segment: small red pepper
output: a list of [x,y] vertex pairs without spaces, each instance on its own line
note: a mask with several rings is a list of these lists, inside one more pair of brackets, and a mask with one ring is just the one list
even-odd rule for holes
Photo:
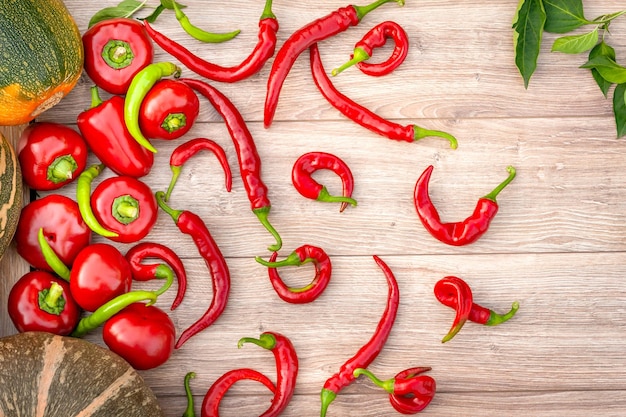
[[414,196],[414,202],[418,216],[424,226],[431,235],[440,241],[449,245],[460,246],[473,243],[487,231],[492,220],[498,212],[497,195],[515,178],[516,172],[515,168],[511,166],[507,167],[508,177],[490,193],[479,199],[472,215],[460,222],[442,223],[436,208],[432,202],[429,195],[428,186],[433,168],[431,164],[422,174],[415,185]]
[[[350,61],[331,71],[332,75],[337,75],[350,66],[355,65],[366,75],[375,76],[383,76],[390,73],[403,63],[408,53],[409,44],[408,37],[405,31],[398,23],[391,21],[385,21],[378,24],[365,34],[361,40],[356,43],[354,51]],[[374,49],[380,47],[384,46],[388,39],[394,40],[394,48],[388,59],[382,62],[372,63],[366,61],[372,57]]]
[[85,55],[84,62],[85,71],[92,81],[101,88],[112,94],[121,95],[125,94],[133,78],[139,71],[152,62],[154,52],[152,43],[143,26],[139,21],[129,18],[112,18],[97,23],[87,30],[82,37]]
[[[357,206],[357,201],[351,198],[354,186],[354,181],[352,173],[348,165],[338,157],[332,154],[324,152],[310,152],[299,157],[295,163],[292,170],[292,181],[294,186],[299,193],[306,198],[324,202],[341,202],[339,211],[343,212],[348,205]],[[342,182],[343,190],[342,196],[335,196],[330,194],[325,186],[319,183],[312,178],[312,174],[321,169],[326,169],[330,170],[339,176]]]
[[79,133],[67,126],[52,122],[36,122],[29,125],[24,129],[17,145],[17,152],[23,179],[26,185],[32,189],[48,191],[58,189],[74,180],[86,167],[88,151],[87,144]]
[[232,175],[226,154],[223,148],[213,140],[205,138],[196,138],[185,142],[177,147],[172,153],[170,157],[170,168],[172,172],[172,177],[165,196],[166,201],[169,200],[174,187],[182,171],[183,165],[191,158],[199,152],[203,150],[208,150],[215,154],[225,173],[225,186],[227,191],[230,192],[232,188]]
[[[271,256],[269,262],[264,260],[260,257],[256,257],[256,261],[263,265],[268,267],[268,271],[271,284],[278,295],[284,301],[296,304],[308,303],[313,301],[321,295],[327,286],[331,277],[332,267],[330,259],[323,249],[312,245],[304,245],[299,247],[284,259],[280,261],[276,261],[278,253],[274,252]],[[277,268],[285,266],[300,266],[312,261],[315,268],[315,276],[311,283],[301,288],[288,287],[278,274]]]
[[436,283],[434,289],[435,296],[442,304],[455,309],[456,313],[455,319],[449,332],[442,340],[442,342],[450,341],[461,329],[467,320],[480,324],[491,326],[498,325],[507,321],[515,315],[519,308],[519,304],[517,301],[513,302],[511,310],[505,314],[499,314],[489,309],[474,303],[471,289],[467,283],[460,278],[453,276],[447,276]]

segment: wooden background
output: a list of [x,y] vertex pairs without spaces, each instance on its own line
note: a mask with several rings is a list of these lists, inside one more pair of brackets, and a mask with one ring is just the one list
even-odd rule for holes
[[[187,164],[171,200],[172,207],[192,210],[203,218],[227,259],[233,284],[228,306],[219,321],[189,341],[162,367],[141,373],[160,399],[168,417],[180,416],[186,405],[182,379],[189,370],[198,373],[192,384],[198,406],[211,383],[227,370],[243,366],[255,368],[276,380],[273,355],[251,344],[237,350],[237,339],[270,330],[286,334],[296,347],[301,365],[296,390],[285,416],[317,416],[320,408],[319,393],[324,382],[371,337],[384,308],[387,291],[384,277],[371,258],[375,253],[388,263],[400,284],[401,302],[397,320],[385,347],[370,369],[385,379],[410,366],[431,366],[438,390],[424,416],[623,416],[626,412],[626,200],[625,141],[616,139],[611,99],[605,99],[587,70],[579,69],[587,57],[549,52],[555,36],[546,33],[537,70],[527,90],[514,64],[511,24],[518,1],[408,1],[404,9],[390,3],[365,18],[360,25],[318,45],[328,70],[346,60],[357,40],[378,21],[395,20],[409,32],[410,48],[406,62],[391,75],[374,80],[353,68],[333,80],[342,92],[385,117],[451,133],[459,139],[458,150],[451,150],[445,140],[430,138],[411,144],[382,139],[343,117],[325,101],[312,82],[307,55],[299,59],[286,80],[273,126],[264,130],[262,119],[266,83],[271,61],[254,77],[233,85],[213,83],[239,107],[257,143],[272,204],[270,219],[284,239],[281,257],[304,243],[322,246],[333,259],[332,283],[316,302],[293,306],[278,299],[269,282],[265,268],[253,261],[256,255],[267,257],[272,238],[252,215],[239,175],[233,145],[218,114],[203,99],[200,120],[186,137],[208,136],[225,147],[235,178],[231,194],[223,189],[223,173],[212,155],[200,156]],[[221,45],[203,45],[187,37],[171,13],[163,13],[155,26],[206,59],[228,66],[241,61],[255,45],[262,0],[186,0],[186,14],[199,26],[217,32],[241,28],[238,38]],[[515,165],[518,176],[499,196],[500,210],[486,236],[468,247],[451,247],[434,240],[419,223],[413,204],[413,188],[421,172],[432,163],[431,195],[444,220],[455,221],[469,216],[477,200],[506,178],[506,165]],[[339,213],[337,206],[302,198],[291,185],[291,166],[302,153],[323,150],[341,157],[353,170],[358,207]],[[433,297],[433,285],[446,274],[462,277],[471,285],[476,302],[504,313],[515,299],[522,305],[515,319],[491,329],[469,322],[450,343],[440,343],[455,315]],[[181,235],[169,217],[163,213],[147,239],[170,244],[183,258],[190,278],[186,299],[171,316],[180,332],[204,312],[211,299],[210,278],[190,238]],[[341,392],[329,409],[329,416],[396,416],[385,394],[363,378]],[[279,47],[292,32],[310,21],[347,4],[339,0],[275,1],[273,9],[280,22]],[[228,394],[221,408],[222,416],[258,416],[269,404],[270,394],[257,383],[240,383]],[[68,97],[40,118],[75,126],[77,113],[88,107],[90,80],[85,75]],[[160,141],[153,171],[144,180],[155,190],[164,190],[169,181],[168,157],[177,143]],[[4,257],[0,305],[5,312],[8,288],[28,268],[11,253]],[[116,0],[93,2],[65,0],[82,32],[90,16],[102,7],[116,5]],[[608,42],[616,48],[618,61],[626,59],[626,17],[614,21]],[[616,0],[584,1],[588,18],[620,10],[625,4]],[[300,286],[312,279],[312,266],[281,269],[284,280]],[[323,171],[316,178],[338,193],[339,179]],[[0,315],[0,335],[16,332],[5,314]],[[156,60],[172,60],[158,46]],[[158,304],[167,309],[172,295],[167,293]],[[98,331],[87,338],[102,344]],[[3,129],[16,139],[20,129]],[[73,197],[73,185],[61,191]]]

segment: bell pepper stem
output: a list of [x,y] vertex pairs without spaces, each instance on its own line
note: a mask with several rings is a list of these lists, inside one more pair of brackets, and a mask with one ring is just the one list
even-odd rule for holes
[[187,407],[181,417],[195,417],[194,404],[194,399],[191,391],[190,384],[190,380],[196,376],[195,372],[188,372],[184,378],[184,387],[187,400]]
[[90,88],[91,96],[91,108],[94,108],[102,104],[103,102],[99,94],[99,90],[97,86],[95,85]]
[[247,337],[241,338],[238,342],[238,348],[240,348],[246,343],[252,343],[265,349],[270,350],[274,348],[276,344],[276,338],[272,335],[268,333],[263,333],[259,338],[255,338]]
[[498,325],[507,321],[515,315],[519,308],[519,302],[515,301],[512,304],[510,311],[504,314],[499,314],[493,311],[492,310],[488,321],[484,324],[488,326],[493,326]]
[[63,287],[58,283],[53,281],[48,289],[41,290],[39,293],[39,308],[42,310],[55,315],[59,315],[63,312],[66,302],[63,296]]
[[47,170],[47,179],[52,182],[56,184],[69,180],[73,178],[74,171],[77,170],[78,166],[75,159],[71,154],[68,154],[57,157],[50,165]]
[[378,0],[368,5],[362,6],[352,6],[355,10],[357,14],[358,19],[360,20],[366,15],[379,7],[384,4],[394,2],[398,3],[399,6],[404,6],[406,0]]
[[276,242],[275,244],[268,247],[268,251],[269,250],[273,252],[280,250],[282,246],[282,240],[279,234],[271,224],[268,219],[269,212],[270,210],[270,206],[267,206],[252,210],[257,217],[261,223],[271,235],[275,238]]
[[45,237],[43,229],[44,228],[40,228],[38,232],[38,242],[42,252],[43,256],[47,263],[54,272],[60,277],[65,280],[69,282],[70,278],[70,270],[59,257],[54,250],[50,245]]
[[512,166],[508,166],[507,171],[509,174],[507,178],[501,183],[492,191],[488,194],[481,198],[490,200],[495,202],[498,194],[515,178],[516,174],[516,169]]
[[395,379],[381,380],[377,377],[370,371],[366,369],[362,368],[356,368],[353,373],[354,377],[359,377],[360,375],[364,375],[370,379],[374,384],[383,389],[390,394],[394,394],[394,387]]
[[339,74],[348,68],[357,64],[364,61],[368,60],[371,56],[362,48],[357,47],[354,50],[352,59],[351,59],[340,66],[336,68],[334,68],[331,72],[332,75],[335,76]]
[[416,141],[424,138],[433,136],[436,137],[440,137],[446,139],[450,142],[450,147],[453,149],[457,149],[458,145],[457,139],[453,136],[445,132],[437,130],[433,130],[425,129],[416,125],[413,126],[414,132],[414,140]]

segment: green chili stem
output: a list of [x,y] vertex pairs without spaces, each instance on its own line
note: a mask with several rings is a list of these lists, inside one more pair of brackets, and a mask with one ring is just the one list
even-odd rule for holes
[[348,203],[353,206],[357,206],[356,200],[350,197],[342,196],[336,196],[332,195],[328,192],[327,188],[323,186],[318,195],[317,201],[324,202],[337,202]]
[[268,18],[276,19],[276,17],[272,10],[272,0],[266,0],[266,1],[263,12],[260,18],[260,20],[262,20]]
[[97,86],[95,85],[93,86],[92,86],[90,90],[91,94],[91,108],[94,108],[98,106],[103,102],[99,94],[99,90]]
[[51,163],[47,170],[47,179],[54,183],[60,183],[68,180],[73,178],[73,174],[75,170],[77,170],[78,166],[74,158],[71,154],[67,154],[58,157]]
[[221,43],[232,39],[240,33],[240,30],[236,30],[228,33],[212,33],[201,29],[191,23],[185,13],[178,6],[174,0],[173,2],[173,7],[175,12],[176,18],[179,22],[182,28],[193,38],[206,43]]
[[238,342],[238,348],[240,348],[246,343],[252,343],[261,347],[265,349],[270,350],[274,348],[276,344],[276,338],[272,335],[268,333],[262,333],[258,339],[256,338],[247,337],[241,338]]
[[282,246],[282,240],[279,234],[271,224],[268,219],[270,208],[269,206],[255,209],[253,211],[261,223],[270,233],[274,237],[277,242],[273,245],[269,246],[268,249],[273,252],[280,250]]
[[159,264],[156,268],[155,274],[155,278],[162,279],[166,280],[165,284],[158,290],[154,292],[158,297],[170,288],[174,280],[175,275],[172,269],[166,264]]
[[155,196],[156,200],[159,207],[172,217],[172,218],[177,224],[179,218],[183,211],[181,210],[176,210],[167,205],[165,201],[165,193],[161,191],[156,191]]
[[457,149],[458,145],[457,139],[453,136],[445,132],[437,130],[431,130],[422,128],[416,125],[413,126],[414,132],[414,139],[415,141],[419,140],[423,138],[432,136],[444,138],[448,140],[452,149]]
[[284,259],[280,261],[271,262],[265,260],[259,256],[255,257],[255,260],[259,263],[267,267],[276,268],[286,266],[299,266],[306,262],[311,260],[311,258],[304,259],[306,260],[301,262],[300,256],[295,252],[293,252]]
[[168,186],[168,188],[164,196],[164,201],[168,201],[174,188],[177,181],[182,171],[182,166],[171,165],[170,167],[172,172],[172,177]]
[[321,406],[320,417],[325,417],[327,413],[327,410],[332,401],[336,399],[337,394],[334,392],[328,389],[323,388],[320,395],[321,399]]
[[379,7],[384,4],[392,2],[396,2],[400,7],[404,6],[406,0],[378,0],[366,6],[352,6],[355,10],[357,14],[358,19],[361,20],[366,15]]
[[197,375],[193,372],[188,372],[184,378],[184,384],[185,392],[187,400],[187,407],[182,416],[183,417],[195,417],[194,404],[194,399],[191,391],[190,384],[190,380]]
[[363,375],[367,376],[374,384],[388,392],[388,393],[393,394],[394,390],[395,379],[381,380],[377,377],[370,371],[366,369],[362,368],[356,368],[353,373],[354,377],[359,377],[357,376]]
[[500,184],[491,192],[483,197],[484,199],[488,199],[495,202],[498,194],[514,179],[516,175],[516,171],[514,167],[512,166],[508,166],[506,171],[510,174],[509,175],[506,180],[505,180]]
[[87,226],[94,232],[105,237],[115,237],[120,236],[116,233],[105,229],[97,220],[92,210],[90,201],[91,195],[91,183],[101,172],[105,168],[105,164],[95,164],[82,172],[77,181],[76,190],[76,197],[80,213]]
[[507,321],[515,315],[519,308],[519,303],[516,301],[512,303],[511,310],[504,314],[499,314],[493,311],[492,310],[488,321],[484,324],[488,326],[493,326],[498,325]]
[[362,48],[357,47],[354,50],[352,59],[351,59],[340,66],[336,68],[334,68],[331,72],[332,75],[335,76],[342,72],[346,69],[368,59],[372,57]]
[[47,263],[54,272],[60,277],[65,280],[69,282],[70,278],[70,270],[59,257],[54,250],[50,245],[47,240],[44,233],[43,228],[40,228],[38,232],[38,242],[42,252],[43,256]]

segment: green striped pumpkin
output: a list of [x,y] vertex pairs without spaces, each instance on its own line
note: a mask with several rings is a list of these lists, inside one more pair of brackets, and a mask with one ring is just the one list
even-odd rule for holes
[[23,197],[21,172],[18,160],[15,152],[10,142],[0,133],[0,259],[11,242],[14,235],[22,208]]

